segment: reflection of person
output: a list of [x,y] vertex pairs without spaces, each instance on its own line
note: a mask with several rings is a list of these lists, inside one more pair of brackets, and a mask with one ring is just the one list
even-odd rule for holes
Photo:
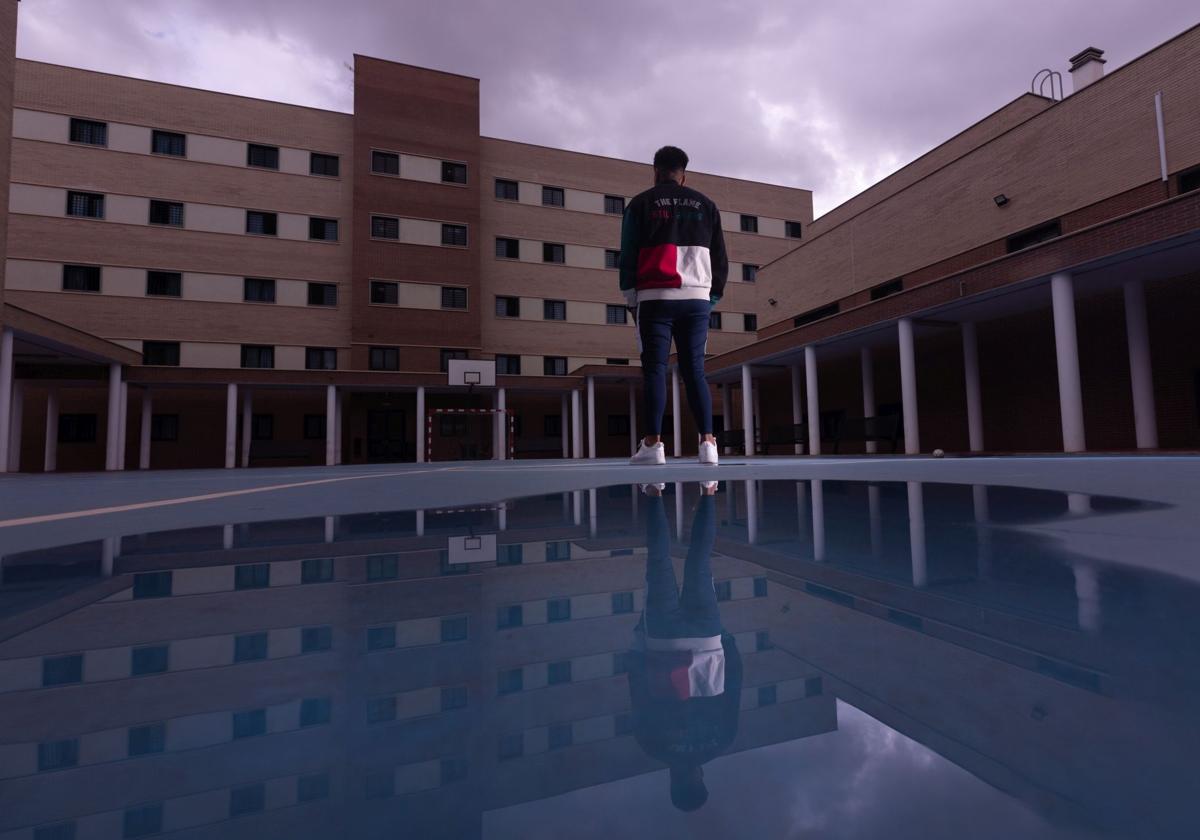
[[687,812],[701,807],[708,798],[701,766],[727,749],[736,735],[742,679],[742,662],[733,636],[723,631],[712,577],[711,554],[715,537],[715,481],[705,484],[695,513],[685,566],[682,590],[678,590],[670,551],[669,527],[662,498],[655,488],[648,485],[646,598],[644,612],[636,628],[634,647],[630,655],[629,679],[634,736],[645,752],[669,766],[671,802]]

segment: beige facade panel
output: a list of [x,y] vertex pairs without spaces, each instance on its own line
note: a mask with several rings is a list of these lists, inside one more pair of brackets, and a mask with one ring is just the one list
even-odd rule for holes
[[66,190],[62,189],[25,184],[14,183],[10,185],[9,202],[9,213],[14,214],[27,214],[49,216],[65,216]]
[[222,137],[217,137],[205,135],[188,135],[187,142],[187,159],[199,162],[228,166],[245,167],[247,158],[247,150],[246,143]]
[[402,178],[430,183],[441,183],[442,169],[442,160],[420,155],[400,154],[400,177]]
[[[239,344],[227,344],[185,341],[180,344],[180,367],[219,368],[241,368],[241,349]],[[215,570],[213,575],[221,579],[212,581],[190,580],[185,583],[181,581],[175,584],[176,588],[188,585],[188,589],[179,592],[179,594],[193,594],[197,592],[217,591],[232,588],[232,570],[230,566],[223,570]],[[203,587],[197,589],[191,587]]]
[[307,150],[284,147],[279,150],[279,172],[297,175],[310,175],[310,165],[311,153]]
[[442,223],[423,219],[402,218],[400,222],[400,242],[406,244],[413,244],[442,247]]
[[18,108],[13,108],[13,139],[26,139],[64,143],[69,141],[69,119],[66,115]]

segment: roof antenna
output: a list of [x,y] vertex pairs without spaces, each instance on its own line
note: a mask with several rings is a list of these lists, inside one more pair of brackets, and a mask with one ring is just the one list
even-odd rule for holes
[[[1063,83],[1061,73],[1048,68],[1043,68],[1034,77],[1031,83],[1031,93],[1060,102],[1063,98]],[[1050,87],[1050,92],[1048,98],[1045,90],[1048,82]],[[1054,83],[1057,82],[1057,91]]]

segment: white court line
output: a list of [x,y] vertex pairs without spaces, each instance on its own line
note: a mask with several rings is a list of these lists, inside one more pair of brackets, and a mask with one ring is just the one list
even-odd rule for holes
[[402,472],[361,474],[231,490],[198,495],[133,503],[122,505],[63,512],[10,519],[0,521],[0,528],[43,523],[112,513],[147,509],[285,489],[373,478],[391,477],[461,470],[456,466],[424,470],[410,470]]

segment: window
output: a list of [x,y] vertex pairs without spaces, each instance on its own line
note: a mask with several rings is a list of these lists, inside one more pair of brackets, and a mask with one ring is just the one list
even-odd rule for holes
[[765,577],[757,577],[753,579],[753,594],[755,598],[767,597],[768,593],[768,579]]
[[612,610],[613,614],[623,614],[632,613],[634,609],[634,596],[633,592],[613,592],[611,598]]
[[135,647],[131,651],[131,676],[135,676],[163,673],[168,670],[169,653],[166,645]]
[[442,308],[453,309],[467,309],[467,289],[462,287],[442,287],[441,292],[441,304]]
[[495,358],[497,374],[508,375],[520,375],[521,371],[521,357],[518,355],[502,354],[497,354]]
[[310,174],[334,177],[339,176],[339,157],[335,155],[316,153],[315,152],[310,154]]
[[756,283],[757,273],[759,266],[751,264],[742,264],[742,281],[748,283]]
[[566,305],[565,301],[551,300],[545,300],[543,308],[544,310],[544,320],[555,320],[566,321]]
[[629,366],[630,362],[629,358],[606,358],[605,364],[610,365]]
[[152,135],[152,145],[151,150],[153,154],[168,155],[182,157],[186,156],[186,134],[157,130],[153,130]]
[[132,594],[134,600],[148,598],[167,597],[172,594],[173,582],[173,573],[169,571],[160,571],[134,574]]
[[372,172],[393,175],[399,175],[400,169],[400,158],[399,154],[379,151],[372,151]]
[[758,687],[758,706],[763,706],[774,705],[777,701],[777,687],[774,685],[768,685]]
[[257,564],[244,564],[235,566],[235,590],[268,588],[270,584],[270,563],[259,563]]
[[628,311],[624,305],[610,305],[606,305],[606,324],[626,324],[628,320]]
[[544,375],[549,376],[565,376],[567,373],[567,361],[566,357],[548,356],[544,358]]
[[391,722],[396,719],[397,704],[395,696],[388,696],[369,699],[367,705],[367,724],[375,724]]
[[100,219],[104,218],[104,195],[100,194],[77,191],[68,191],[67,196],[66,215],[70,216],[96,218]]
[[301,653],[309,653],[327,651],[332,648],[332,627],[327,625],[302,628],[301,637]]
[[608,435],[613,436],[628,435],[630,431],[630,417],[626,413],[619,415],[607,415]]
[[367,581],[393,580],[398,578],[398,571],[399,557],[394,554],[383,554],[379,555],[372,555],[367,558]]
[[718,602],[730,601],[732,597],[732,586],[731,581],[726,580],[714,583],[714,588]]
[[503,259],[519,259],[520,249],[520,244],[519,239],[503,237],[497,237],[495,241],[495,257]]
[[571,723],[562,723],[548,726],[548,748],[551,750],[564,748],[572,745],[573,741],[573,729]]
[[547,620],[550,622],[559,622],[571,620],[571,602],[570,598],[552,599],[547,601]]
[[334,577],[334,562],[332,558],[312,558],[301,561],[301,584],[331,582]]
[[274,347],[265,345],[242,345],[241,352],[242,368],[258,368],[269,369],[274,368]]
[[101,292],[101,270],[99,266],[72,265],[63,265],[62,288],[66,291]]
[[467,229],[466,225],[446,224],[442,225],[441,241],[444,246],[466,247],[468,243],[467,236]]
[[398,348],[382,347],[371,347],[369,353],[369,368],[372,370],[388,370],[395,371],[399,370]]
[[231,789],[229,801],[229,817],[234,817],[263,811],[265,807],[265,786],[262,782]]
[[1013,253],[1063,235],[1060,220],[1054,220],[1008,237],[1006,241],[1007,253]]
[[374,651],[392,649],[396,647],[396,630],[395,625],[387,625],[382,627],[368,628],[367,633],[367,651]]
[[155,442],[173,442],[179,440],[179,414],[153,414],[151,420],[151,440]]
[[466,778],[468,774],[468,765],[466,760],[462,758],[442,758],[440,765],[440,784],[443,785],[449,784]]
[[166,725],[160,722],[130,727],[127,734],[127,751],[128,757],[134,757],[165,752]]
[[519,668],[498,672],[498,694],[502,695],[519,692],[523,689],[523,669]]
[[468,358],[467,350],[459,349],[440,349],[440,370],[448,373],[450,360],[464,360]]
[[277,236],[277,214],[271,212],[257,211],[247,211],[246,218],[246,233],[251,234],[273,236]]
[[279,151],[278,147],[256,144],[247,144],[247,166],[274,169],[279,169]]
[[456,686],[452,687],[443,687],[440,692],[441,696],[441,700],[440,707],[443,712],[456,710],[466,708],[469,703],[469,694],[466,686]]
[[391,770],[372,772],[366,775],[364,797],[369,800],[387,798],[394,795],[395,789],[395,773]]
[[371,281],[370,286],[370,303],[376,304],[398,305],[398,292],[399,284],[395,282]]
[[143,365],[170,366],[180,366],[180,342],[151,341],[143,341]]
[[752,233],[758,233],[758,217],[752,215],[740,214],[740,228],[741,232]]
[[51,742],[43,742],[38,745],[38,772],[52,771],[72,767],[78,765],[79,747],[78,739],[74,738]]
[[180,272],[158,271],[147,271],[147,278],[146,295],[151,296],[160,296],[181,297],[182,276]]
[[1182,194],[1200,189],[1200,167],[1195,167],[1178,174],[1178,192]]
[[332,700],[328,696],[318,698],[306,698],[301,701],[299,724],[301,728],[327,724],[331,721]]
[[107,141],[107,123],[103,122],[76,118],[70,118],[70,142],[94,145],[105,146]]
[[710,312],[709,324],[709,328],[713,330],[722,330],[722,313],[715,311]]
[[545,437],[561,437],[562,433],[562,414],[555,414],[553,415],[545,415],[543,419],[543,432]]
[[543,262],[550,263],[565,264],[565,245],[554,243],[543,243]]
[[257,413],[252,415],[251,422],[251,440],[272,440],[274,436],[273,432],[274,426],[273,422],[274,418],[272,414],[259,414]]
[[264,660],[268,658],[269,642],[269,634],[265,632],[259,632],[237,635],[234,639],[234,653],[233,662],[235,663]]
[[623,215],[625,208],[625,198],[620,196],[606,195],[604,198],[604,212],[608,214]]
[[520,298],[511,296],[496,296],[496,316],[503,317],[517,318],[520,314]]
[[248,302],[265,302],[274,303],[276,299],[276,280],[268,278],[258,278],[246,277],[244,281],[244,300]]
[[757,318],[756,314],[748,313],[743,315],[744,324],[743,325],[744,331],[751,332],[757,331]]
[[785,221],[785,236],[789,238],[802,238],[802,223],[795,221]]
[[83,659],[82,653],[62,656],[48,657],[42,659],[43,687],[78,683],[82,681]]
[[309,240],[334,241],[338,241],[338,221],[334,219],[310,217],[309,222]]
[[88,443],[95,442],[97,429],[97,416],[93,414],[59,414],[58,439],[60,443]]
[[467,184],[467,165],[462,163],[443,161],[441,165],[441,179],[443,183]]
[[496,561],[498,566],[510,566],[521,565],[523,562],[523,545],[519,543],[514,544],[503,544],[497,546],[497,559]]
[[803,326],[836,314],[840,311],[840,305],[837,301],[833,303],[817,308],[797,316],[793,320],[794,327],[798,327]]
[[373,215],[371,218],[371,236],[374,238],[395,240],[399,240],[399,219],[394,217],[378,216]]
[[495,197],[502,200],[519,201],[519,183],[515,181],[503,179],[495,179]]
[[323,773],[305,776],[297,778],[297,802],[308,802],[328,798],[330,790],[330,782],[328,774]]
[[309,347],[306,350],[306,369],[313,370],[333,370],[337,369],[337,352],[336,348]]
[[153,803],[126,809],[123,815],[123,838],[136,838],[156,834],[162,832],[163,818],[163,807],[161,803]]
[[561,207],[565,207],[565,191],[558,187],[542,186],[542,204],[546,206]]
[[571,556],[570,543],[565,541],[555,541],[545,543],[545,558],[546,562],[553,562],[569,560]]
[[149,224],[183,227],[184,223],[184,207],[183,203],[157,200],[151,200],[149,204]]
[[615,270],[620,268],[620,250],[606,249],[605,252],[605,268]]
[[497,629],[505,629],[523,626],[523,606],[519,604],[499,607],[497,611]]
[[441,628],[440,639],[444,643],[467,640],[469,632],[469,618],[465,616],[458,616],[445,618],[441,619]]
[[523,733],[518,732],[506,734],[500,737],[498,745],[498,759],[502,761],[514,759],[523,755]]
[[873,287],[870,291],[870,299],[873,301],[879,300],[902,291],[903,287],[903,278],[898,278]]
[[308,305],[319,306],[337,306],[338,290],[337,284],[331,283],[321,283],[309,282],[307,286]]
[[251,709],[246,712],[233,712],[233,739],[246,738],[252,738],[266,733],[266,709]]

